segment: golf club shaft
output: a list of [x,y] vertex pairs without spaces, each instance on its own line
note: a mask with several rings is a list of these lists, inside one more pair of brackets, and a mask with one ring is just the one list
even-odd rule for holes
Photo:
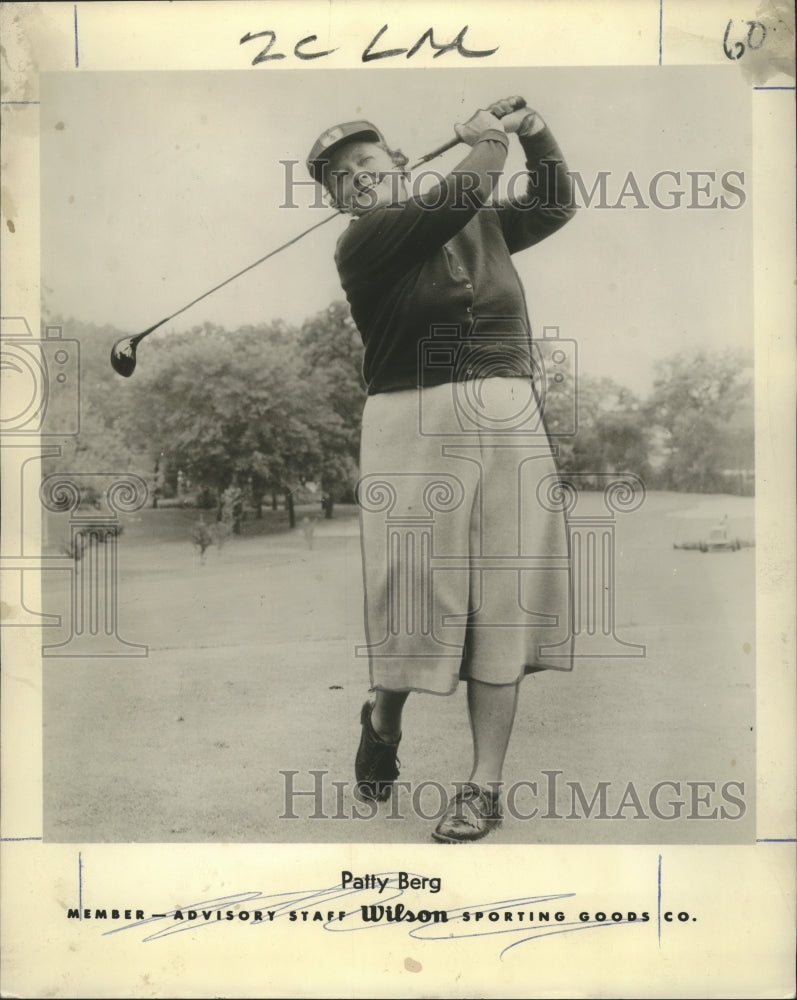
[[[423,164],[428,162],[436,158],[456,146],[462,141],[457,135],[432,151],[423,156],[414,164],[408,169],[412,170]],[[514,106],[513,110],[517,110],[526,107],[526,101],[522,97],[512,98]],[[499,119],[503,117],[510,112],[500,113],[494,112],[492,113]]]
[[429,153],[423,156],[408,169],[413,170],[422,165],[441,155],[457,145],[462,141],[456,136]]
[[[297,242],[306,235],[328,222],[336,215],[344,214],[337,209],[333,214],[320,222],[310,227],[288,241],[234,274],[207,291],[203,293],[169,316],[163,319],[149,329],[138,335],[136,342],[156,329],[187,310],[200,301],[239,277],[258,266],[271,257]],[[441,155],[461,142],[458,136],[454,137],[420,158],[410,169],[412,169]],[[518,107],[522,107],[525,103],[518,103]]]
[[173,313],[133,338],[136,343],[155,330],[172,319],[186,311],[194,305],[259,265],[271,257],[297,242],[312,231],[329,222],[334,217],[342,213],[336,211],[331,215],[327,216],[319,222],[310,227],[234,274],[203,293]]
[[[335,217],[344,213],[340,209],[335,211],[314,225],[303,231],[294,237],[193,299],[188,303],[142,332],[127,340],[133,351],[141,340],[168,322],[186,311],[196,304],[256,267],[283,250],[296,243],[306,235],[330,221]],[[409,169],[411,170],[441,155],[461,142],[459,136],[455,137],[423,156]],[[521,98],[515,98],[516,107],[525,107],[525,101]],[[115,345],[114,353],[119,345]]]

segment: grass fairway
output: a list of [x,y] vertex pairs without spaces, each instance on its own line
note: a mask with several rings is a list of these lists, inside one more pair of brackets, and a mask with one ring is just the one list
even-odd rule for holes
[[[426,842],[441,806],[441,790],[469,777],[470,743],[463,684],[452,698],[412,694],[405,715],[401,778],[412,784],[374,814],[351,797],[359,709],[368,688],[367,661],[354,654],[363,637],[359,531],[354,508],[340,507],[334,519],[316,521],[311,548],[303,528],[285,531],[283,511],[244,526],[244,534],[210,550],[202,565],[189,540],[191,510],[146,511],[128,520],[118,546],[118,636],[148,646],[147,656],[49,657],[44,658],[44,839],[59,842]],[[640,510],[616,519],[616,636],[629,643],[645,644],[645,657],[576,658],[573,672],[544,672],[525,679],[504,774],[506,785],[519,782],[513,812],[488,843],[750,843],[755,837],[755,549],[713,553],[675,549],[727,515],[732,535],[753,539],[753,499],[651,493]],[[45,610],[63,615],[63,627],[44,630],[46,644],[69,637],[71,573],[45,573]],[[296,792],[317,789],[319,794],[285,800],[289,781]],[[585,509],[602,510],[600,495],[585,495]],[[659,782],[673,782],[658,791],[656,816],[650,805],[651,791]],[[721,789],[735,781],[736,806],[723,797]]]

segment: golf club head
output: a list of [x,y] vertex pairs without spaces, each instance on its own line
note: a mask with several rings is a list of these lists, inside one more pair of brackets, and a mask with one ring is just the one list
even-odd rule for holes
[[137,337],[131,338],[124,338],[116,342],[112,348],[110,358],[113,369],[120,375],[126,378],[130,377],[134,372],[136,365],[136,357]]

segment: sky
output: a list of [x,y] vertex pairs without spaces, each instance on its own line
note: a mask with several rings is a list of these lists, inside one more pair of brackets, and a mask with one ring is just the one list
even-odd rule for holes
[[[608,204],[615,205],[632,171],[648,208],[637,208],[631,195],[617,208],[583,207],[561,232],[513,258],[526,290],[533,332],[558,325],[561,337],[577,341],[580,373],[611,377],[643,394],[649,389],[656,360],[684,350],[752,350],[752,215],[751,110],[749,89],[731,87],[720,67],[515,69],[427,68],[407,70],[304,72],[110,72],[42,74],[41,103],[42,286],[45,312],[138,333],[324,217],[330,209],[314,207],[314,189],[304,184],[293,189],[294,208],[286,207],[286,160],[299,161],[292,173],[297,181],[309,181],[303,163],[317,135],[332,124],[363,117],[378,124],[390,144],[404,149],[412,162],[453,135],[453,124],[499,97],[519,93],[546,118],[572,170],[579,172],[590,190],[600,171],[607,171]],[[162,336],[209,321],[229,328],[281,319],[296,324],[342,296],[333,260],[334,243],[348,222],[340,217],[195,306],[152,336]],[[729,170],[744,197],[726,191],[729,209],[688,207],[693,199],[687,171],[713,171],[717,179],[696,199],[703,204],[723,194],[719,178]],[[674,187],[685,191],[681,207],[666,211],[650,203],[650,179],[663,170],[681,174],[661,180],[662,201]],[[465,155],[461,145],[428,166],[445,172]],[[523,168],[516,139],[504,173]]]

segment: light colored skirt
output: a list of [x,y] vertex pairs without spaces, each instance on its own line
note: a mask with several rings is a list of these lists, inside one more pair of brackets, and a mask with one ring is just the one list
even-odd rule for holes
[[572,668],[572,640],[569,627],[570,568],[566,522],[556,498],[558,480],[551,447],[530,382],[520,378],[490,378],[370,396],[364,408],[361,449],[361,477],[358,487],[361,516],[367,645],[358,651],[369,658],[372,689],[451,693],[462,676],[493,684],[514,684],[528,671]]

